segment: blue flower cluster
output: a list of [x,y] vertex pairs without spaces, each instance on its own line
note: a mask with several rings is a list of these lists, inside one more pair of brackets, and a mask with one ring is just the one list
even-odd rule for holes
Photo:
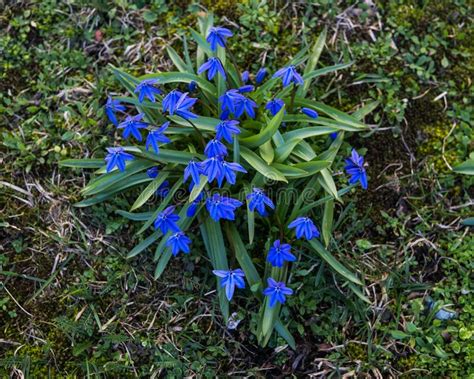
[[[203,139],[205,160],[200,161],[193,159],[185,166],[183,176],[184,182],[190,181],[189,191],[200,185],[204,177],[209,184],[216,182],[219,189],[226,183],[232,185],[236,184],[238,173],[248,173],[240,163],[228,160],[229,153],[226,144],[233,144],[235,138],[241,133],[239,119],[245,115],[250,119],[256,118],[258,105],[249,95],[256,87],[250,83],[250,71],[244,71],[241,75],[242,86],[226,90],[218,99],[218,107],[220,114],[220,121],[215,127],[215,136],[206,143]],[[188,95],[197,91],[200,85],[194,81],[188,83],[189,93],[174,89],[167,93],[158,87],[160,79],[148,78],[137,84],[134,91],[138,98],[138,102],[161,102],[162,114],[170,120],[157,127],[151,126],[148,118],[142,113],[128,115],[126,106],[118,100],[109,97],[105,105],[105,112],[111,122],[119,129],[123,129],[123,138],[133,137],[137,141],[142,141],[142,131],[147,130],[145,148],[160,155],[160,145],[172,143],[166,133],[172,119],[168,116],[177,116],[186,121],[200,133],[193,123],[199,116],[191,111],[198,99]],[[209,215],[214,221],[227,220],[235,220],[235,211],[243,205],[241,201],[218,193],[208,194],[200,192],[186,209],[186,217],[194,217],[204,204]],[[154,222],[154,227],[167,237],[166,245],[174,256],[182,252],[186,254],[190,253],[191,239],[179,228],[180,217],[176,212],[176,208],[173,204],[159,212]],[[211,57],[198,68],[197,74],[207,73],[207,80],[213,80],[218,74],[225,82],[227,78],[225,65],[217,56],[218,47],[225,48],[228,39],[233,35],[230,30],[222,27],[211,27],[206,38],[211,51],[216,55]],[[214,274],[219,278],[228,300],[232,299],[236,288],[245,289],[245,273],[241,268],[233,270],[213,270]],[[246,196],[248,208],[251,212],[256,212],[263,217],[267,217],[275,209],[275,205],[262,188],[254,188]],[[267,254],[267,261],[274,267],[283,267],[285,263],[297,261],[290,245],[278,239],[273,242]],[[268,299],[269,307],[285,303],[286,297],[294,292],[283,283],[269,277],[263,293]],[[346,169],[350,177],[350,184],[360,182],[363,188],[367,189],[367,177],[364,167],[364,160],[354,149],[350,158],[346,159]],[[105,159],[107,172],[114,170],[124,171],[128,161],[134,160],[134,156],[121,147],[109,147]],[[288,228],[295,229],[296,238],[309,240],[319,237],[319,230],[309,217],[300,217],[289,223]],[[272,77],[281,79],[283,87],[304,85],[304,81],[294,65],[290,65],[277,71]],[[267,102],[264,109],[274,116],[285,106],[285,101],[276,97]],[[166,197],[170,191],[168,180],[162,182],[156,193],[159,197]],[[262,66],[255,75],[255,85],[261,84],[267,75],[267,69]],[[316,119],[320,116],[315,109],[304,107],[299,110],[310,119]],[[156,179],[159,175],[159,167],[152,167],[146,171],[149,178]],[[119,123],[118,114],[124,115],[124,120]]]

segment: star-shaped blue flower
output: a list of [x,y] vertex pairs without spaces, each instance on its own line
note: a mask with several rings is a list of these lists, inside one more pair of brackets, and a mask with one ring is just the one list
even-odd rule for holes
[[162,198],[165,198],[168,194],[170,190],[169,185],[169,181],[167,180],[165,180],[159,187],[156,191],[156,195]]
[[205,155],[209,158],[217,156],[227,156],[228,152],[226,147],[222,142],[215,138],[211,140],[207,143],[207,144],[204,151]]
[[113,99],[109,96],[106,103],[105,108],[105,110],[106,114],[111,122],[116,126],[118,125],[118,121],[116,116],[116,112],[123,112],[127,109],[126,108],[125,106],[121,104],[119,100]]
[[263,190],[258,188],[253,188],[253,191],[245,197],[249,200],[249,210],[253,211],[257,210],[260,215],[265,216],[268,214],[265,208],[267,206],[272,209],[275,208],[274,204],[270,198],[266,196]]
[[225,47],[226,39],[233,36],[233,34],[229,29],[221,27],[211,27],[209,30],[206,40],[210,45],[212,51],[216,51],[217,49],[217,45],[219,45],[224,48]]
[[289,224],[288,229],[296,228],[296,237],[300,240],[303,236],[308,240],[319,237],[320,234],[319,231],[310,218],[306,217],[299,217]]
[[189,254],[190,250],[191,239],[184,233],[184,232],[180,231],[176,233],[171,235],[168,239],[166,243],[166,246],[171,248],[172,253],[175,257],[181,251],[186,254]]
[[225,178],[229,184],[235,184],[236,182],[236,172],[240,172],[247,173],[247,172],[240,164],[233,162],[227,162],[224,160],[222,161],[221,170],[221,175],[218,179],[218,184],[220,188],[222,185],[223,179]]
[[208,177],[208,182],[211,183],[215,180],[221,181],[223,177],[222,171],[222,167],[223,159],[221,156],[215,156],[210,158],[209,158],[202,162],[202,170],[204,174]]
[[189,177],[191,177],[191,181],[193,185],[198,185],[200,181],[200,176],[203,172],[202,165],[202,163],[194,160],[190,160],[184,171],[184,182],[186,182],[187,181]]
[[252,100],[243,96],[243,97],[237,100],[235,104],[235,117],[239,118],[244,112],[251,118],[255,118],[255,112],[254,108],[257,108],[257,104]]
[[142,137],[139,129],[145,128],[149,125],[146,122],[142,121],[144,114],[139,114],[134,116],[128,116],[125,121],[119,124],[117,128],[123,129],[123,138],[128,138],[132,134],[138,141],[142,141]]
[[159,173],[159,168],[156,166],[155,166],[148,169],[147,172],[148,177],[153,179],[157,177]]
[[267,261],[271,263],[275,267],[283,267],[284,261],[295,261],[296,257],[291,253],[291,246],[288,244],[282,244],[279,240],[275,240],[273,245],[270,249],[267,257]]
[[296,85],[303,85],[304,82],[302,77],[301,76],[296,70],[295,66],[291,65],[278,70],[273,76],[273,78],[278,77],[282,79],[283,86],[285,87],[292,83],[292,81]]
[[221,103],[221,110],[224,111],[228,110],[232,113],[235,113],[236,105],[246,97],[241,94],[235,89],[231,89],[227,91],[219,98],[219,102]]
[[107,163],[106,167],[106,171],[108,172],[112,171],[114,167],[118,167],[119,171],[124,171],[126,167],[126,160],[133,160],[134,156],[130,154],[125,152],[125,150],[121,147],[111,147],[107,149],[108,153],[105,159],[106,163]]
[[232,143],[233,141],[233,135],[237,135],[241,132],[239,128],[238,129],[239,121],[235,120],[223,120],[217,125],[215,129],[216,131],[216,138],[219,139],[223,139],[227,141],[228,143]]
[[278,113],[285,104],[283,100],[278,98],[274,98],[276,99],[270,101],[266,104],[265,109],[270,111],[273,117],[274,116]]
[[202,191],[198,196],[191,204],[188,208],[186,213],[187,217],[194,217],[199,207],[199,203],[204,199],[204,194]]
[[349,183],[354,184],[360,182],[363,189],[368,189],[368,183],[366,171],[364,167],[364,158],[358,154],[356,150],[352,149],[351,157],[345,160],[346,164],[345,169],[350,176]]
[[242,269],[236,269],[234,270],[213,270],[214,274],[222,279],[220,281],[221,287],[225,287],[225,292],[226,296],[229,301],[231,300],[235,291],[235,287],[242,289],[245,288],[245,284],[244,279],[245,275]]
[[284,304],[286,300],[286,296],[293,295],[293,290],[285,286],[285,282],[276,282],[273,278],[269,277],[267,280],[268,286],[262,293],[269,298],[269,304],[270,308],[273,308],[277,302]]
[[170,112],[171,116],[174,112],[175,113],[183,118],[187,120],[189,119],[193,119],[198,118],[198,116],[190,111],[189,110],[196,102],[198,99],[196,98],[192,98],[188,97],[188,93],[183,93],[178,100],[174,108],[173,112]]
[[164,131],[169,127],[170,122],[165,122],[159,129],[151,130],[149,132],[146,141],[146,148],[148,151],[151,146],[157,155],[159,152],[159,147],[158,143],[167,144],[165,143],[170,143],[171,141],[168,137],[164,135]]
[[167,112],[171,115],[173,115],[178,101],[183,94],[183,93],[177,90],[173,90],[170,92],[163,98],[162,103],[163,112]]
[[223,66],[219,58],[215,57],[211,57],[205,63],[200,66],[198,70],[198,74],[200,74],[208,70],[207,75],[208,80],[212,80],[217,73],[221,75],[224,80],[226,79],[226,74]]
[[151,102],[155,102],[155,95],[159,95],[163,92],[154,86],[158,81],[158,79],[145,79],[138,84],[134,92],[139,94],[138,95],[138,99],[141,104],[145,98],[145,97],[149,99]]
[[267,69],[263,67],[259,69],[256,75],[256,84],[260,84],[264,79],[267,74]]
[[243,204],[239,201],[216,193],[206,199],[206,207],[211,217],[214,221],[218,221],[221,219],[234,220],[235,216],[234,211]]
[[180,229],[176,223],[181,218],[176,214],[174,213],[175,207],[173,206],[169,206],[163,211],[159,213],[154,223],[155,229],[160,229],[163,234],[165,234],[169,231],[175,232],[175,233],[180,231]]

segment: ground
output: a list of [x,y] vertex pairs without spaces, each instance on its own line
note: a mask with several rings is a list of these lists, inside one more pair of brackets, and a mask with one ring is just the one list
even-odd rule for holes
[[[474,238],[462,220],[472,215],[473,180],[453,173],[451,168],[465,160],[474,148],[472,122],[472,20],[468,1],[416,1],[356,2],[354,6],[331,0],[312,5],[273,1],[178,3],[169,6],[163,1],[47,1],[7,1],[0,14],[0,111],[0,374],[15,377],[116,377],[248,375],[276,377],[315,375],[334,378],[340,375],[374,377],[474,377],[474,313],[472,289]],[[318,259],[299,265],[291,281],[298,290],[283,314],[298,343],[295,352],[276,337],[265,350],[258,347],[252,331],[254,323],[245,310],[252,305],[243,296],[237,299],[239,315],[243,320],[236,331],[225,330],[212,289],[215,282],[198,254],[174,261],[160,280],[153,280],[152,252],[126,260],[126,255],[135,244],[135,227],[114,212],[130,206],[126,196],[89,208],[74,208],[90,174],[84,171],[57,167],[60,159],[101,156],[116,132],[107,122],[102,109],[107,94],[122,91],[110,72],[110,64],[136,75],[171,68],[163,49],[168,43],[180,50],[176,36],[195,24],[197,13],[209,9],[223,23],[238,29],[242,39],[230,44],[239,63],[255,73],[263,60],[271,71],[328,27],[327,49],[322,56],[323,65],[335,64],[342,55],[356,62],[348,69],[318,81],[314,90],[319,99],[348,112],[371,100],[380,100],[380,106],[364,120],[375,129],[370,133],[350,137],[344,148],[356,147],[368,161],[369,191],[354,191],[337,212],[339,258],[365,276],[367,302],[348,288],[341,288],[330,273],[322,270]],[[453,320],[440,320],[437,312],[441,308],[457,312]]]

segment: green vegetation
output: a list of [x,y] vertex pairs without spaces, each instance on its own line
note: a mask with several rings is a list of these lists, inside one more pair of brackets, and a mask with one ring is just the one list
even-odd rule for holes
[[[450,169],[466,161],[473,150],[472,19],[468,1],[385,1],[373,8],[362,2],[348,8],[333,0],[320,1],[317,5],[271,1],[172,3],[161,1],[39,1],[9,2],[0,10],[0,349],[0,376],[27,377],[179,377],[195,374],[207,377],[218,375],[299,376],[325,371],[325,376],[337,377],[349,373],[401,377],[474,377],[474,316],[472,274],[474,267],[474,239],[467,220],[472,216],[473,176],[457,174]],[[203,255],[196,253],[174,260],[160,280],[154,281],[153,251],[127,260],[126,255],[137,242],[132,237],[136,230],[114,211],[129,208],[134,198],[123,197],[84,210],[73,207],[88,178],[81,170],[58,168],[59,159],[103,156],[104,149],[114,139],[115,128],[107,123],[102,109],[106,93],[122,93],[108,66],[114,64],[137,76],[171,68],[163,48],[170,43],[178,52],[183,48],[177,36],[196,23],[197,13],[205,8],[213,11],[223,24],[240,30],[236,59],[254,74],[270,51],[279,59],[264,61],[272,72],[278,63],[314,41],[324,28],[328,27],[328,44],[321,58],[321,67],[354,60],[352,67],[318,79],[313,89],[321,100],[349,113],[375,99],[381,102],[367,121],[376,130],[361,136],[352,135],[341,149],[357,148],[368,161],[369,191],[352,193],[336,210],[334,218],[336,246],[332,253],[366,278],[363,294],[341,285],[316,256],[295,268],[290,284],[297,290],[284,309],[298,347],[294,352],[280,337],[271,338],[268,348],[260,349],[251,331],[256,325],[244,296],[237,297],[236,318],[242,321],[235,331],[226,330],[213,292],[215,279],[208,275]],[[441,309],[456,311],[455,319],[437,320],[436,313]]]

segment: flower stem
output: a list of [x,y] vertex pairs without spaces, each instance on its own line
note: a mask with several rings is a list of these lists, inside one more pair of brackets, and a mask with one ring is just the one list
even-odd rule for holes
[[184,120],[188,122],[194,129],[196,131],[200,138],[200,140],[202,144],[203,148],[205,148],[206,144],[203,134],[201,132],[193,122],[188,119],[185,118],[181,116],[178,117],[180,117]]

